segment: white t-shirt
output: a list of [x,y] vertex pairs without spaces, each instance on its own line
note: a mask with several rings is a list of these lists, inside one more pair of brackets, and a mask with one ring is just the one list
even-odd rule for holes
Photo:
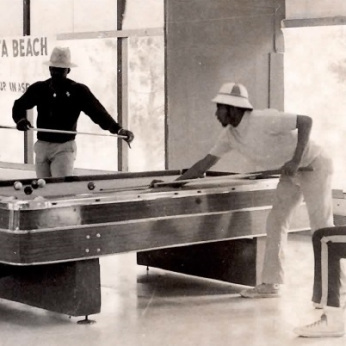
[[[297,143],[297,131],[296,127],[297,119],[297,115],[288,113],[280,112],[274,109],[246,111],[240,123],[237,127],[228,126],[224,128],[214,146],[209,153],[219,158],[233,149],[237,151],[257,165],[261,166],[265,169],[270,168],[280,168],[285,163],[293,158]],[[302,156],[301,167],[307,166],[320,154],[321,149],[310,140]]]

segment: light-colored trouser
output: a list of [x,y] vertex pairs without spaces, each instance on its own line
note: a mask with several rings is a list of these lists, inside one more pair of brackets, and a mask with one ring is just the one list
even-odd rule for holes
[[74,162],[76,157],[77,148],[74,140],[68,141],[64,143],[55,143],[38,140],[34,145],[35,157],[35,164],[36,174],[38,178],[53,177],[58,177],[69,176],[73,175]]
[[267,228],[266,247],[262,275],[262,283],[275,283],[280,284],[284,283],[284,260],[287,241],[287,232],[289,228],[290,219],[294,210],[302,201],[303,197],[305,201],[309,217],[311,232],[321,228],[334,226],[333,217],[333,205],[331,184],[333,167],[332,169],[332,160],[322,153],[310,165],[314,171],[304,172],[298,172],[294,177],[290,177],[282,175],[278,184],[272,210],[268,216],[266,228]]

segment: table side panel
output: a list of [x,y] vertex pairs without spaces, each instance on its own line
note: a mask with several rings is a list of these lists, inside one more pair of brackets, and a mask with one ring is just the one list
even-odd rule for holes
[[[263,190],[261,191],[231,192],[212,194],[200,194],[194,190],[191,195],[180,197],[178,192],[172,197],[158,196],[154,199],[146,199],[139,195],[137,201],[135,197],[128,201],[109,203],[102,203],[102,200],[93,204],[60,207],[58,206],[45,209],[31,210],[20,210],[19,230],[32,230],[46,228],[55,228],[61,226],[90,225],[131,220],[140,220],[150,218],[155,218],[173,216],[180,216],[194,214],[220,212],[232,210],[239,210],[249,208],[258,208],[267,206],[271,206],[274,192],[273,190]],[[7,226],[0,224],[1,229]]]
[[[150,190],[143,193],[136,191],[127,193],[125,198],[107,194],[107,198],[90,199],[90,195],[66,198],[62,201],[52,199],[50,203],[26,204],[21,207],[20,203],[13,209],[0,208],[0,239],[5,239],[0,244],[0,262],[21,265],[59,262],[93,258],[116,253],[146,250],[229,239],[259,236],[265,234],[266,219],[272,205],[277,179],[268,180],[233,186],[215,186],[210,189],[202,189],[198,186],[166,190],[161,193],[156,188],[152,194]],[[302,223],[298,221],[298,228],[308,228],[305,215]]]
[[21,245],[22,241],[23,243],[23,234],[18,234],[6,231],[7,230],[0,230],[0,262],[5,263],[22,263],[21,252],[22,254]]
[[[18,261],[11,264],[29,264],[48,263],[82,259],[93,258],[111,254],[154,249],[230,239],[261,236],[265,234],[265,222],[271,207],[254,210],[216,213],[212,214],[178,216],[174,217],[122,222],[110,224],[60,229],[36,231],[21,233],[20,238],[20,258],[9,258]],[[305,208],[301,207],[299,211],[299,217],[295,217],[295,229],[308,229],[308,223]],[[7,245],[5,249],[0,243],[0,262],[8,262],[10,250]],[[7,249],[7,257],[2,256]]]

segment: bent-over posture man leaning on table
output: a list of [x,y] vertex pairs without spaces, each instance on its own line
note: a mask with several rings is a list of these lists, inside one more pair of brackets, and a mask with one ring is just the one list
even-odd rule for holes
[[[71,67],[77,66],[71,62],[71,56],[69,48],[63,47],[55,47],[48,63],[51,77],[44,81],[39,81],[29,86],[24,94],[14,102],[12,116],[17,125],[17,129],[21,131],[28,131],[32,126],[26,115],[27,110],[37,107],[37,128],[67,131],[76,131],[78,118],[82,111],[103,129],[125,137],[125,140],[129,143],[135,138],[131,131],[122,128],[112,117],[101,104],[86,85],[79,83],[67,78]],[[75,134],[61,133],[37,132],[37,142],[34,144],[36,175],[40,178],[72,175],[76,153]]]
[[[331,179],[332,173],[332,164],[331,160],[322,149],[310,140],[310,133],[312,125],[312,119],[307,116],[280,112],[274,109],[254,110],[248,98],[247,90],[243,85],[234,83],[227,83],[222,86],[217,95],[212,101],[216,103],[217,107],[215,116],[224,128],[214,146],[206,156],[195,164],[176,180],[192,179],[200,177],[220,159],[227,152],[234,150],[239,152],[253,162],[264,169],[281,168],[281,174],[277,188],[273,207],[267,219],[267,226],[266,249],[262,275],[262,283],[251,289],[242,291],[241,296],[253,298],[275,297],[279,296],[280,284],[284,284],[284,257],[290,218],[295,207],[305,199],[312,231],[325,227],[333,226]],[[303,167],[309,167],[312,171],[298,171]]]

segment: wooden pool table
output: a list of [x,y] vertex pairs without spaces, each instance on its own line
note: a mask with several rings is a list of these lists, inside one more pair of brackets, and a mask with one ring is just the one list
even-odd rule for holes
[[[86,316],[100,312],[101,306],[99,257],[107,255],[136,251],[138,263],[241,284],[256,284],[259,259],[263,250],[257,241],[265,236],[265,221],[271,206],[274,191],[278,181],[277,176],[254,179],[235,179],[234,173],[208,172],[205,178],[198,179],[181,187],[148,187],[152,180],[174,181],[182,172],[178,170],[88,175],[45,179],[45,186],[32,188],[33,178],[19,180],[23,187],[18,191],[13,186],[18,179],[0,181],[0,297],[73,316]],[[302,203],[294,218],[291,230],[305,230],[309,228],[305,208]],[[24,187],[31,187],[31,193],[24,193]],[[204,257],[204,263],[197,260]]]

